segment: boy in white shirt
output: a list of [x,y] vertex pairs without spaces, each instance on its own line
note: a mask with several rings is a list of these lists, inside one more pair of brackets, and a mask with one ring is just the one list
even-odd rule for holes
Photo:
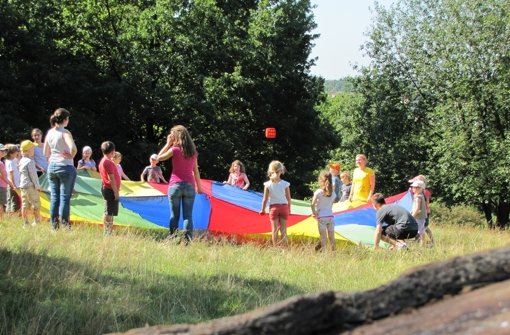
[[30,209],[32,207],[34,219],[32,225],[36,225],[40,223],[40,207],[39,192],[41,189],[38,178],[35,163],[33,159],[34,153],[34,143],[28,140],[24,140],[20,146],[22,157],[19,163],[20,182],[19,187],[21,191],[22,205],[21,211],[24,227],[28,225],[28,214]]

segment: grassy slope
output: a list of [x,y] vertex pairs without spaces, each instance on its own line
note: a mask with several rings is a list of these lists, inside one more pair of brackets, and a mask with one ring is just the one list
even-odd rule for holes
[[510,244],[509,233],[448,226],[433,227],[438,242],[436,248],[419,249],[416,245],[408,252],[373,251],[354,247],[332,252],[314,253],[312,245],[294,245],[289,249],[199,241],[187,247],[151,236],[122,232],[104,239],[101,230],[94,226],[79,226],[70,231],[59,231],[55,234],[50,233],[49,224],[22,229],[18,218],[0,223],[0,334],[63,334],[74,333],[93,334],[116,331],[123,331],[148,324],[193,323],[243,312],[278,301],[294,295],[329,290],[350,292],[372,288],[396,278],[401,273],[417,265]]

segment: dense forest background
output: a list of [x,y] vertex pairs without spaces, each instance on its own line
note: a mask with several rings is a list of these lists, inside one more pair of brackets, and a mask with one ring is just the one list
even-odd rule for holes
[[[358,68],[358,76],[330,82],[309,74],[315,60],[310,58],[315,25],[310,0],[111,0],[106,1],[0,0],[0,118],[2,142],[18,142],[28,137],[32,126],[47,130],[49,116],[56,107],[64,107],[72,112],[70,128],[79,148],[90,144],[95,150],[95,158],[100,159],[99,144],[106,139],[114,141],[125,158],[123,166],[132,178],[136,178],[152,153],[161,147],[170,128],[181,123],[190,130],[199,150],[199,163],[203,178],[225,180],[231,162],[238,158],[246,164],[254,189],[260,190],[268,163],[277,158],[286,164],[293,197],[310,197],[310,185],[316,180],[317,172],[332,160],[341,162],[346,170],[354,168],[354,155],[361,152],[368,156],[370,164],[377,172],[377,190],[390,195],[408,188],[407,178],[420,173],[427,175],[434,198],[448,205],[461,204],[475,205],[484,212],[489,223],[496,227],[507,227],[510,210],[509,199],[510,57],[509,0],[400,0],[389,8],[376,5],[364,52],[371,60],[369,65]],[[277,139],[265,139],[265,127],[277,127]],[[162,163],[167,173],[172,166]]]

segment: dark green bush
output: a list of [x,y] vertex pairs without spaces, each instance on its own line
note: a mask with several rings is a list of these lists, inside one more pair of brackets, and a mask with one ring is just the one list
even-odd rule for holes
[[430,219],[432,224],[441,225],[449,224],[476,227],[487,227],[487,223],[483,214],[475,208],[471,206],[460,205],[456,206],[448,207],[440,203],[430,203],[431,210]]

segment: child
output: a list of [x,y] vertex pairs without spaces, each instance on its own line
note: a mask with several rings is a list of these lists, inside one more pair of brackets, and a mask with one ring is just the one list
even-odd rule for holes
[[77,170],[90,170],[97,171],[96,165],[95,161],[91,158],[92,156],[92,150],[90,146],[84,146],[82,150],[82,157],[83,158],[78,161]]
[[3,160],[3,159],[7,153],[7,147],[2,144],[0,144],[0,218],[2,217],[4,212],[5,212],[5,207],[7,203],[7,189],[8,185],[12,185],[8,177]]
[[340,174],[341,182],[342,182],[341,193],[341,197],[339,201],[341,202],[346,201],[348,200],[351,189],[352,184],[350,179],[350,175],[348,171],[345,171]]
[[158,162],[158,155],[153,153],[150,157],[150,165],[145,167],[140,177],[140,181],[144,181],[144,178],[146,174],[147,176],[147,182],[163,183],[167,183],[162,173],[161,167],[157,166]]
[[231,165],[229,172],[230,172],[228,180],[224,183],[226,183],[230,185],[238,187],[244,190],[247,190],[250,184],[249,180],[245,172],[245,168],[243,163],[239,160],[235,160]]
[[430,190],[426,188],[426,179],[424,175],[419,175],[408,181],[412,184],[415,180],[419,180],[421,181],[425,184],[425,188],[423,192],[425,198],[425,202],[427,217],[425,223],[425,232],[429,238],[431,242],[432,245],[434,245],[434,240],[432,232],[429,225],[430,211],[430,204],[429,206],[431,194]]
[[119,203],[119,193],[121,182],[117,167],[112,160],[115,153],[115,145],[110,141],[106,141],[101,144],[101,150],[103,154],[103,157],[100,162],[99,167],[99,171],[102,182],[101,194],[102,193],[104,200],[105,208],[103,216],[104,234],[106,236],[111,235],[113,228],[113,217],[118,215]]
[[335,203],[339,202],[340,200],[342,186],[342,182],[340,180],[339,175],[341,167],[339,163],[331,163],[327,166],[329,166],[329,171],[332,177],[332,182],[333,190],[336,195],[336,197],[334,200]]
[[41,189],[34,160],[33,159],[35,144],[29,140],[24,140],[20,145],[22,157],[19,163],[20,181],[19,186],[21,190],[22,206],[21,211],[23,222],[23,227],[28,226],[28,213],[31,207],[33,211],[34,220],[32,224],[34,226],[40,223],[40,207],[39,192]]
[[264,192],[260,214],[265,214],[266,205],[269,198],[269,216],[272,229],[272,240],[273,246],[277,244],[279,230],[281,234],[281,239],[284,245],[288,244],[286,229],[286,224],[290,210],[291,203],[290,190],[290,183],[280,178],[285,172],[285,166],[280,161],[272,161],[269,165],[267,173],[270,180],[264,183]]
[[31,134],[31,136],[34,142],[35,147],[34,148],[34,160],[38,175],[45,173],[48,167],[48,160],[46,156],[44,156],[43,147],[44,149],[44,143],[42,142],[43,134],[41,130],[37,128],[33,128]]
[[427,217],[425,201],[425,198],[423,194],[423,190],[425,189],[425,185],[423,181],[416,180],[411,184],[411,188],[413,193],[413,206],[411,212],[411,214],[415,219],[418,225],[418,237],[421,245],[423,245],[423,236],[425,229],[425,222]]
[[121,165],[122,158],[122,154],[120,152],[116,151],[114,155],[112,161],[116,164],[118,171],[119,174],[121,178],[122,179],[130,181],[130,178],[125,174]]
[[320,188],[314,192],[311,205],[312,211],[317,220],[320,237],[320,244],[316,247],[316,251],[326,247],[328,238],[329,239],[331,250],[335,250],[335,244],[334,229],[332,208],[334,201],[337,197],[333,190],[332,179],[332,174],[327,171],[322,171],[320,174],[318,179]]
[[18,161],[19,151],[17,145],[11,144],[6,146],[7,148],[7,152],[5,158],[5,165],[6,171],[8,176],[9,184],[7,188],[7,202],[6,213],[14,213],[20,209],[20,200],[15,190],[19,187],[20,178],[18,165],[19,159]]

